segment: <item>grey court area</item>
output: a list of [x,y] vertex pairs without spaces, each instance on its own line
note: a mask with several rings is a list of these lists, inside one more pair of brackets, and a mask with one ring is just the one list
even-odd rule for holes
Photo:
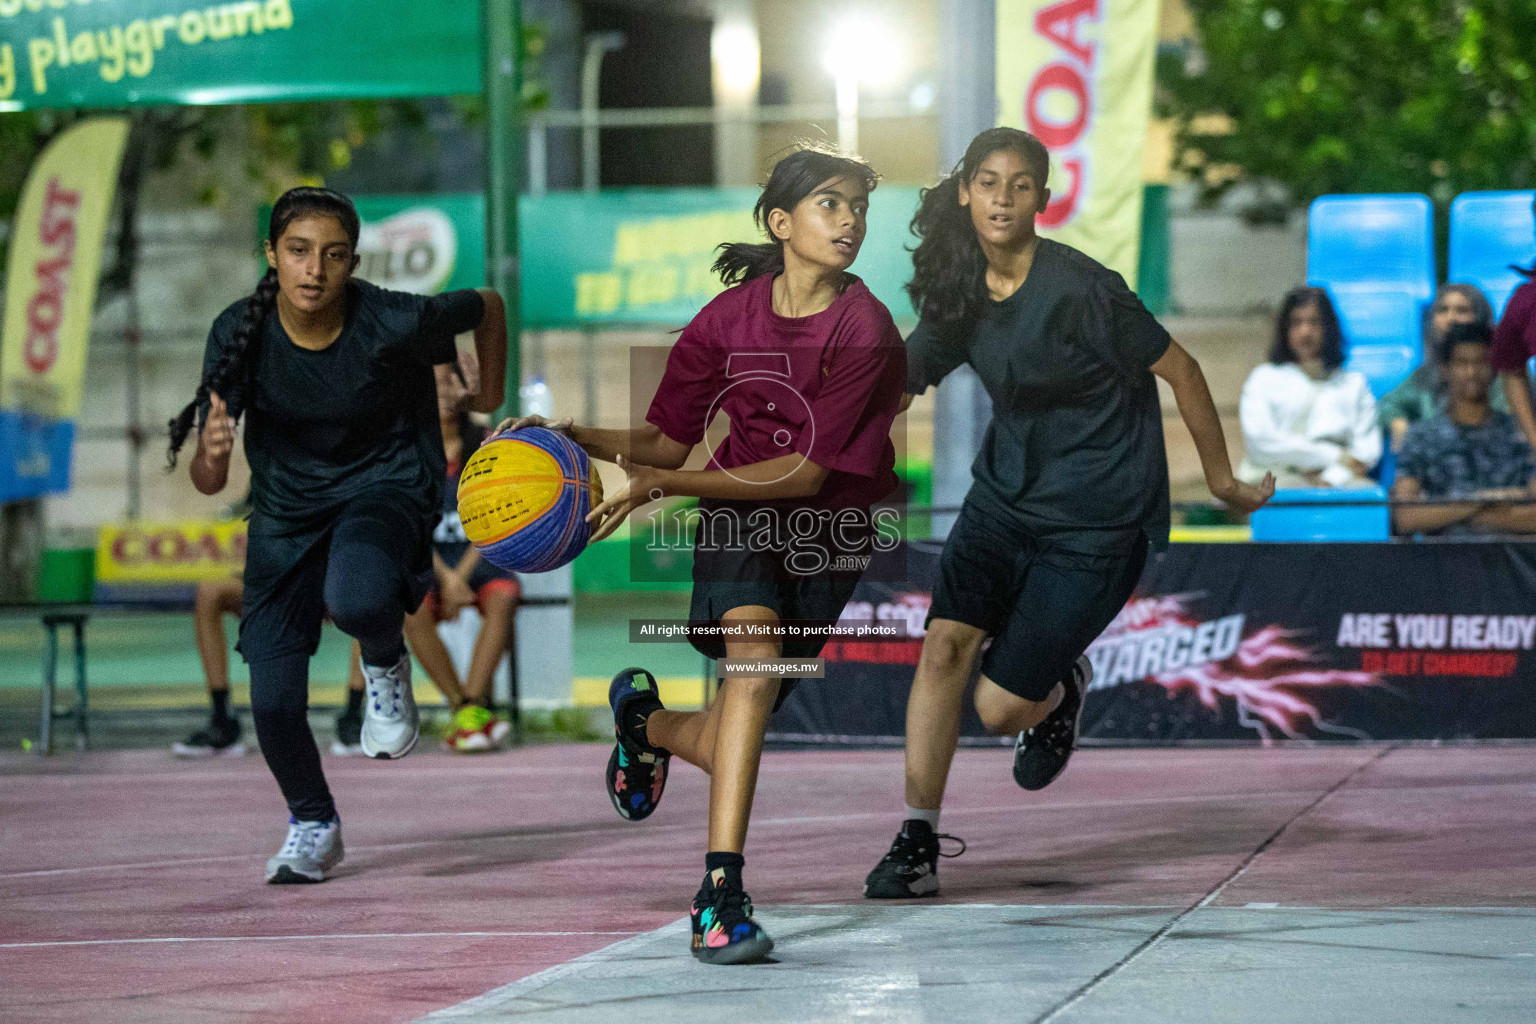
[[1181,907],[922,905],[759,907],[758,914],[779,945],[769,965],[724,967],[699,966],[687,953],[687,920],[629,939],[421,1019],[438,1024],[623,1022],[637,1024],[716,1019],[764,1024],[843,1021],[920,1022],[979,1021],[1168,1024],[1338,1022],[1357,1024],[1531,1023],[1536,1017],[1536,909],[1434,908],[1351,910],[1286,907]]

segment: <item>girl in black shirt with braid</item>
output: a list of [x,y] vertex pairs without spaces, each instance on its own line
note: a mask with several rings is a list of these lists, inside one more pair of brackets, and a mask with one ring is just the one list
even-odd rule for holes
[[378,758],[403,757],[416,742],[419,729],[402,629],[403,616],[416,610],[432,582],[431,535],[440,514],[446,467],[432,366],[455,359],[454,335],[472,329],[483,373],[473,408],[489,413],[501,403],[507,339],[503,303],[494,290],[464,290],[428,297],[389,291],[353,279],[360,222],[350,199],[327,189],[299,188],[285,193],[274,206],[266,248],[269,269],[251,296],[230,306],[212,325],[197,396],[170,424],[170,465],[195,424],[200,426],[190,477],[204,495],[225,487],[237,419],[246,416],[245,447],[253,488],[239,648],[250,668],[252,715],[262,751],[289,806],[287,841],[267,865],[267,882],[319,882],[342,857],[340,825],[307,721],[308,669],[327,610],[338,627],[359,641],[367,692],[361,741],[365,753]]
[[1024,789],[1040,789],[1061,773],[1075,743],[1082,698],[1093,674],[1083,652],[1130,598],[1150,547],[1166,547],[1169,527],[1168,476],[1155,374],[1170,384],[1200,455],[1210,491],[1233,508],[1250,512],[1273,494],[1271,477],[1255,488],[1234,479],[1216,409],[1198,365],[1151,316],[1120,276],[1078,251],[1035,234],[1035,219],[1049,204],[1047,151],[1033,135],[1001,127],[974,138],[955,173],[924,194],[912,226],[919,239],[909,291],[922,318],[907,344],[909,400],[968,361],[994,401],[994,415],[973,468],[974,482],[943,550],[924,643],[907,709],[906,818],[890,852],[866,878],[866,897],[903,898],[937,893],[938,815],[957,740],[962,695],[983,642],[989,638],[974,703],[984,724],[997,734],[1016,734],[1014,777]]

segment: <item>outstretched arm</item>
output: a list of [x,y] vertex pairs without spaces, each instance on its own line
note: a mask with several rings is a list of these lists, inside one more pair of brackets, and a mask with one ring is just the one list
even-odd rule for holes
[[550,421],[540,415],[529,415],[518,418],[509,418],[497,426],[495,433],[535,426],[540,426],[565,433],[592,457],[601,461],[619,462],[621,456],[636,465],[666,469],[677,469],[685,463],[694,446],[669,438],[655,424],[647,423],[638,428],[624,429],[606,429],[575,425],[570,419]]
[[1264,504],[1274,494],[1274,478],[1267,473],[1262,484],[1256,487],[1237,480],[1233,475],[1222,426],[1206,381],[1198,364],[1176,341],[1171,341],[1167,350],[1151,367],[1152,372],[1168,382],[1174,393],[1179,411],[1194,440],[1209,489],[1213,495],[1237,511],[1250,512]]
[[811,462],[801,454],[792,453],[768,460],[727,470],[688,471],[658,468],[635,463],[620,453],[615,460],[629,474],[625,485],[590,512],[587,518],[593,529],[591,541],[595,542],[608,536],[638,507],[664,497],[690,497],[758,501],[809,497],[819,492],[829,473],[827,468]]

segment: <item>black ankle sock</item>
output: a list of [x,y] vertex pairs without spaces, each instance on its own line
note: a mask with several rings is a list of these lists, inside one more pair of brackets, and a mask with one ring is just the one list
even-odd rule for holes
[[229,690],[211,690],[209,694],[212,706],[212,720],[220,722],[230,719],[229,706]]
[[737,889],[742,889],[742,872],[744,865],[744,856],[738,853],[728,852],[707,852],[705,860],[706,874],[704,883],[706,888],[712,887],[715,883],[714,875],[716,871],[722,872],[724,884]]
[[362,689],[348,689],[347,715],[356,715],[361,714],[365,698],[366,691]]

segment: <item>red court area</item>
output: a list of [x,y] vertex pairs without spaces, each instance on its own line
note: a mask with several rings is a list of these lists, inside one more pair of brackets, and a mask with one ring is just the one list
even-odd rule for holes
[[[472,760],[425,752],[396,763],[326,760],[343,818],[348,857],[333,879],[316,887],[262,885],[262,864],[282,840],[286,819],[275,787],[259,758],[187,764],[147,751],[1,759],[0,1021],[406,1022],[683,917],[702,870],[705,787],[701,773],[679,762],[657,816],[642,825],[619,820],[600,786],[605,746],[538,746]],[[943,902],[1072,906],[1536,907],[1536,748],[1339,746],[1254,749],[1087,749],[1055,786],[1031,795],[1013,786],[1007,749],[962,750],[955,764],[942,828],[970,843],[964,857],[942,862]],[[765,759],[748,853],[747,882],[769,929],[778,904],[859,904],[862,878],[888,845],[902,807],[900,751],[771,752]]]

